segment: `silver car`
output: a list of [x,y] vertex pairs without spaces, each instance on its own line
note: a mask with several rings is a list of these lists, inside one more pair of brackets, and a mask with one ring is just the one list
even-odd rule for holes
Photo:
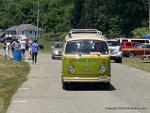
[[52,59],[61,59],[62,57],[63,43],[64,42],[55,42],[52,47]]
[[107,40],[109,47],[109,49],[111,53],[110,59],[115,61],[117,63],[122,63],[122,53],[120,45],[118,41],[116,40]]

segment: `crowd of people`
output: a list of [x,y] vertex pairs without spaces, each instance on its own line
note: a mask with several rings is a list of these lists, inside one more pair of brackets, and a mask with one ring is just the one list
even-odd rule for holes
[[31,41],[33,40],[24,39],[20,39],[22,38],[18,39],[13,38],[10,40],[6,40],[4,43],[4,49],[5,55],[5,59],[9,61],[10,56],[10,52],[12,52],[13,58],[14,56],[15,51],[16,51],[20,52],[21,56],[21,60],[25,60],[25,52],[28,51],[29,53],[29,58],[27,59],[32,60],[32,61],[35,65],[37,62],[37,58],[38,52],[40,48],[39,49],[39,45],[37,41],[38,40]]

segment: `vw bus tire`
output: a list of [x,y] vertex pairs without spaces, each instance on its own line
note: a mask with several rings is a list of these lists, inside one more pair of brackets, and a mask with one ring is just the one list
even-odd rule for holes
[[117,59],[116,58],[115,63],[122,63],[122,58],[118,58],[120,59]]
[[68,83],[64,82],[62,82],[62,88],[66,90],[67,88],[68,90]]
[[105,88],[110,89],[111,84],[109,83],[105,83],[104,86]]

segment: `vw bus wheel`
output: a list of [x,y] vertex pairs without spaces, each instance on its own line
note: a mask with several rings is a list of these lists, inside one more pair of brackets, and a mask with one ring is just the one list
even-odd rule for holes
[[109,83],[105,83],[104,86],[106,89],[110,89],[111,88],[111,84]]

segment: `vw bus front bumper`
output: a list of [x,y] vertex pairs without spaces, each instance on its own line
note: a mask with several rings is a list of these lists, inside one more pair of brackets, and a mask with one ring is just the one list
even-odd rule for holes
[[99,82],[106,83],[110,83],[111,79],[111,77],[103,76],[101,77],[62,77],[62,81],[65,82]]

